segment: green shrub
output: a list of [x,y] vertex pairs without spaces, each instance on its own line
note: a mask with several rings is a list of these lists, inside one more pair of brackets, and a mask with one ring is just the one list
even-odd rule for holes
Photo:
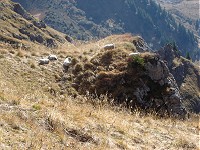
[[137,57],[134,57],[134,61],[138,64],[142,66],[144,66],[145,62],[144,64],[144,59],[139,56],[135,56]]
[[31,107],[35,110],[40,110],[41,108],[41,106],[39,105],[34,105]]
[[133,63],[140,66],[144,67],[145,63],[143,58],[138,55],[134,56],[132,56],[131,59],[131,63]]

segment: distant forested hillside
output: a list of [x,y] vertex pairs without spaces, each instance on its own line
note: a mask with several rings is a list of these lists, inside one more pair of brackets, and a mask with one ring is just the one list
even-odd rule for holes
[[158,49],[165,44],[169,42],[175,43],[184,57],[188,52],[194,59],[195,57],[199,58],[198,53],[199,52],[197,39],[196,41],[193,33],[184,28],[184,26],[176,23],[175,19],[168,12],[163,9],[152,0],[100,0],[36,0],[13,0],[20,3],[26,9],[31,13],[35,15],[52,27],[60,31],[70,35],[75,38],[82,40],[86,40],[104,37],[108,35],[113,34],[129,33],[141,35],[150,45],[154,49]]

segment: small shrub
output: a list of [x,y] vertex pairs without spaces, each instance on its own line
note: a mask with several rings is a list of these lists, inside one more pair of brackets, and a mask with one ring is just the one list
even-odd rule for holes
[[61,76],[57,73],[55,73],[54,76],[56,80],[60,80],[61,78]]
[[31,107],[35,110],[41,110],[41,106],[39,105],[34,105]]
[[138,56],[134,58],[134,61],[142,66],[144,66],[144,59]]
[[84,69],[87,70],[94,70],[95,66],[91,63],[89,62],[84,64]]
[[87,55],[87,52],[83,52],[83,55]]
[[188,51],[186,54],[186,59],[191,60],[190,53]]
[[131,57],[131,60],[129,60],[130,62],[141,66],[144,67],[145,63],[143,58],[138,55],[136,56]]
[[9,53],[14,54],[15,54],[15,51],[14,50],[10,50]]
[[36,64],[35,63],[31,63],[30,66],[33,70],[34,69],[36,68]]
[[20,101],[18,100],[12,100],[11,103],[13,105],[19,105],[20,103]]
[[0,59],[5,58],[4,55],[0,55]]
[[5,101],[6,101],[5,94],[0,92],[0,100]]
[[64,120],[62,116],[59,112],[55,111],[50,111],[52,112],[49,112],[46,118],[46,122],[45,120],[46,126],[48,130],[54,132],[52,131],[57,131],[62,130],[65,125],[65,124]]
[[81,63],[77,63],[79,64],[76,64],[74,69],[74,73],[80,73],[78,72],[83,71],[83,65]]
[[29,59],[28,63],[32,69],[35,69],[36,67],[36,65],[34,61],[30,60]]

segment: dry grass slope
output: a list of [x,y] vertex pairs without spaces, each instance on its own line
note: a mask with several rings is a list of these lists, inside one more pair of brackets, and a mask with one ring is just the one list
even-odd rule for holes
[[[129,34],[122,36],[115,36],[104,39],[98,42],[83,44],[77,44],[77,46],[67,45],[62,48],[52,51],[38,45],[37,49],[42,49],[42,52],[38,50],[34,51],[33,50],[27,51],[14,49],[8,45],[0,44],[0,149],[62,149],[96,149],[100,150],[111,149],[169,149],[173,150],[178,149],[187,149],[196,150],[200,148],[199,141],[200,140],[199,133],[200,129],[199,120],[199,116],[193,116],[190,120],[182,121],[169,118],[158,118],[152,114],[144,115],[138,111],[132,112],[122,107],[118,107],[110,105],[106,96],[103,96],[99,99],[93,99],[84,96],[80,96],[73,98],[66,94],[60,93],[60,88],[57,82],[58,77],[63,76],[61,63],[66,55],[78,55],[80,60],[89,59],[99,51],[104,44],[114,42],[120,45],[119,39],[129,38]],[[58,62],[53,62],[46,66],[38,66],[37,62],[38,58],[47,56],[51,52],[56,53],[59,57]],[[96,52],[95,47],[100,47]]]

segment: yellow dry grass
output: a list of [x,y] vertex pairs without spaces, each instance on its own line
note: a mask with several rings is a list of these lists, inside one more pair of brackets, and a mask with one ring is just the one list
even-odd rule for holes
[[[73,98],[66,94],[60,94],[56,80],[56,76],[60,76],[64,75],[60,63],[65,58],[59,58],[58,63],[51,63],[47,66],[38,66],[37,61],[39,58],[53,52],[57,54],[64,53],[63,55],[75,55],[74,51],[77,51],[77,54],[82,55],[82,50],[88,52],[88,49],[95,48],[97,43],[85,45],[81,44],[75,46],[69,45],[59,49],[51,51],[38,47],[33,56],[33,51],[23,51],[25,57],[21,57],[15,54],[9,53],[1,53],[5,57],[0,58],[0,149],[32,149],[36,150],[41,149],[80,149],[84,150],[93,149],[103,150],[110,149],[169,149],[173,150],[178,149],[199,149],[199,133],[200,129],[199,120],[199,116],[192,116],[190,120],[181,121],[170,118],[159,118],[151,114],[147,115],[143,115],[138,111],[132,112],[122,107],[118,107],[110,105],[106,96],[99,99],[92,99],[84,96],[80,96]],[[100,47],[107,43],[113,42],[109,39],[100,41]],[[96,53],[90,53],[85,56],[91,57]],[[5,45],[4,50],[9,50],[17,51],[11,48],[8,49]],[[112,39],[112,41],[120,37],[117,37]],[[36,67],[31,67],[33,63]]]

